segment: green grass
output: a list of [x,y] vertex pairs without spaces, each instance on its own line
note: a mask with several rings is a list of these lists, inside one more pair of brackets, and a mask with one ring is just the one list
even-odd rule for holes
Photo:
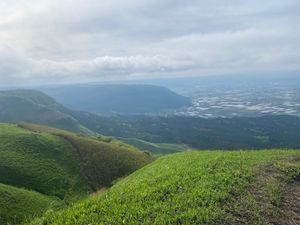
[[46,132],[62,138],[72,144],[72,145],[78,152],[81,163],[80,163],[82,170],[90,185],[95,190],[109,186],[116,180],[126,176],[154,160],[152,156],[127,145],[122,146],[119,144],[103,142],[96,139],[52,128],[29,124],[21,124],[22,127],[37,132]]
[[[73,203],[87,196],[93,191],[110,186],[117,180],[133,172],[154,160],[152,156],[126,145],[122,146],[120,144],[106,143],[95,139],[72,133],[56,129],[28,124],[18,125],[0,124],[0,183],[18,188],[23,188],[37,192],[42,196],[55,197],[67,204]],[[19,214],[12,210],[10,212],[6,210],[7,214],[6,220],[12,219],[16,215],[32,215],[28,212],[35,211],[28,202],[28,209],[20,210]],[[14,199],[19,199],[17,194],[13,199],[0,206],[0,212],[6,208],[14,208],[16,203]],[[20,205],[26,204],[26,198],[20,198],[18,204]],[[40,198],[36,198],[33,202],[34,203]],[[41,206],[41,211],[46,208]]]
[[37,191],[44,194],[56,196],[62,199],[71,198],[88,192],[89,188],[80,170],[80,160],[76,149],[67,141],[59,137],[45,133],[35,133],[12,125],[0,124],[0,182],[14,186],[21,187]]
[[[36,220],[30,224],[62,224],[67,225],[100,224],[216,224],[223,224],[227,218],[226,211],[231,203],[233,204],[236,197],[244,194],[247,189],[254,183],[267,165],[271,165],[280,169],[285,168],[286,162],[291,156],[300,156],[300,151],[271,150],[271,151],[227,152],[186,152],[162,157],[149,165],[139,170],[118,183],[105,193],[97,197],[93,197],[71,208],[57,212],[48,212],[40,219]],[[286,170],[288,176],[298,176],[300,172],[299,159],[293,166]],[[276,189],[269,189],[275,193]],[[264,187],[269,185],[262,183]]]
[[13,224],[17,224],[26,219],[32,218],[36,216],[40,216],[46,209],[53,208],[61,207],[63,204],[63,202],[57,198],[44,195],[37,192],[27,190],[13,187],[8,185],[0,184],[0,224],[6,224],[8,223]]

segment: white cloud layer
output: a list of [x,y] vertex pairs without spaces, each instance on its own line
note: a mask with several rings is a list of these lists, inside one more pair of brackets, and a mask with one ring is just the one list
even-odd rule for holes
[[164,76],[178,76],[241,73],[252,73],[268,71],[283,71],[300,70],[300,28],[298,24],[300,20],[300,2],[296,0],[244,1],[240,0],[218,1],[193,0],[189,1],[159,0],[148,1],[144,0],[103,1],[95,0],[1,0],[0,5],[0,85],[20,84],[25,82],[29,84],[98,81],[105,79],[113,79],[150,78]]

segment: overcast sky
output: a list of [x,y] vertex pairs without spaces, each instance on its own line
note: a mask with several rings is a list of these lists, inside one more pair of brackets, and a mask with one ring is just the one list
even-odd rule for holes
[[0,0],[0,85],[31,84],[43,84],[67,82],[87,82],[111,79],[127,79],[209,75],[262,73],[296,71],[300,69],[300,0],[294,0],[143,0]]

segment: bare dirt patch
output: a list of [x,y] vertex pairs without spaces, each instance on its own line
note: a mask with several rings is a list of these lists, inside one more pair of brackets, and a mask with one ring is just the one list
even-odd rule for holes
[[[259,175],[254,183],[252,183],[242,195],[238,196],[231,202],[227,205],[225,210],[227,217],[223,224],[230,225],[275,225],[300,225],[300,183],[299,168],[295,165],[299,165],[300,159],[298,158],[291,158],[284,164],[283,168],[273,165],[269,165],[259,169]],[[297,176],[290,178],[291,174],[291,171],[296,172]]]
[[274,224],[279,225],[300,225],[300,176],[298,176],[296,180],[287,185],[283,202],[282,207],[282,217],[278,219],[277,223]]

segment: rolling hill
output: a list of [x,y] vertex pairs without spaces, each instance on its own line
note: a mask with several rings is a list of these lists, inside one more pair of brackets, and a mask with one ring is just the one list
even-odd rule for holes
[[134,173],[125,179],[119,182],[108,191],[98,196],[94,196],[68,209],[56,212],[50,211],[41,218],[29,223],[33,225],[42,224],[71,224],[75,225],[90,224],[174,224],[273,224],[283,218],[287,221],[294,219],[295,215],[287,219],[285,213],[286,208],[282,208],[286,194],[292,195],[288,188],[292,181],[299,178],[300,172],[300,151],[273,150],[271,151],[224,152],[217,151],[193,152],[180,153],[166,156],[159,159]]
[[[28,206],[24,212],[16,213],[12,211],[8,214],[4,215],[0,213],[0,224],[4,224],[7,222],[19,221],[23,220],[25,216],[30,217],[35,215],[49,207],[53,206],[54,203],[59,205],[71,203],[85,197],[90,193],[97,190],[111,186],[115,180],[119,179],[129,174],[154,160],[152,156],[129,146],[111,143],[105,143],[94,138],[90,138],[57,129],[29,124],[12,125],[6,124],[0,124],[0,206],[4,206],[0,211],[8,212],[10,208],[14,208],[16,203],[21,206]],[[39,205],[41,210],[35,210]],[[23,202],[29,200],[33,202]]]
[[9,123],[28,122],[46,125],[59,128],[64,129],[71,131],[83,133],[92,133],[84,127],[75,119],[67,113],[68,110],[61,105],[56,102],[50,97],[39,91],[33,90],[14,90],[12,91],[0,91],[0,122]]
[[26,190],[22,188],[17,188],[12,186],[6,185],[0,183],[0,223],[4,225],[5,223],[14,224],[18,224],[25,220],[29,220],[37,216],[39,216],[48,209],[56,209],[60,208],[64,206],[64,202],[56,197],[44,195],[35,191]]
[[65,86],[46,88],[41,88],[41,90],[55,99],[59,102],[72,110],[83,111],[105,115],[118,115],[149,114],[155,114],[166,113],[190,105],[191,103],[189,98],[179,95],[164,87],[149,85],[74,85],[70,86]]
[[21,127],[34,132],[46,132],[64,139],[70,143],[76,149],[81,161],[81,168],[91,187],[95,190],[111,185],[112,182],[117,179],[127,175],[154,160],[153,158],[148,152],[142,152],[135,148],[129,145],[117,144],[113,142],[109,143],[100,140],[96,138],[88,137],[53,128],[30,124],[20,124]]

